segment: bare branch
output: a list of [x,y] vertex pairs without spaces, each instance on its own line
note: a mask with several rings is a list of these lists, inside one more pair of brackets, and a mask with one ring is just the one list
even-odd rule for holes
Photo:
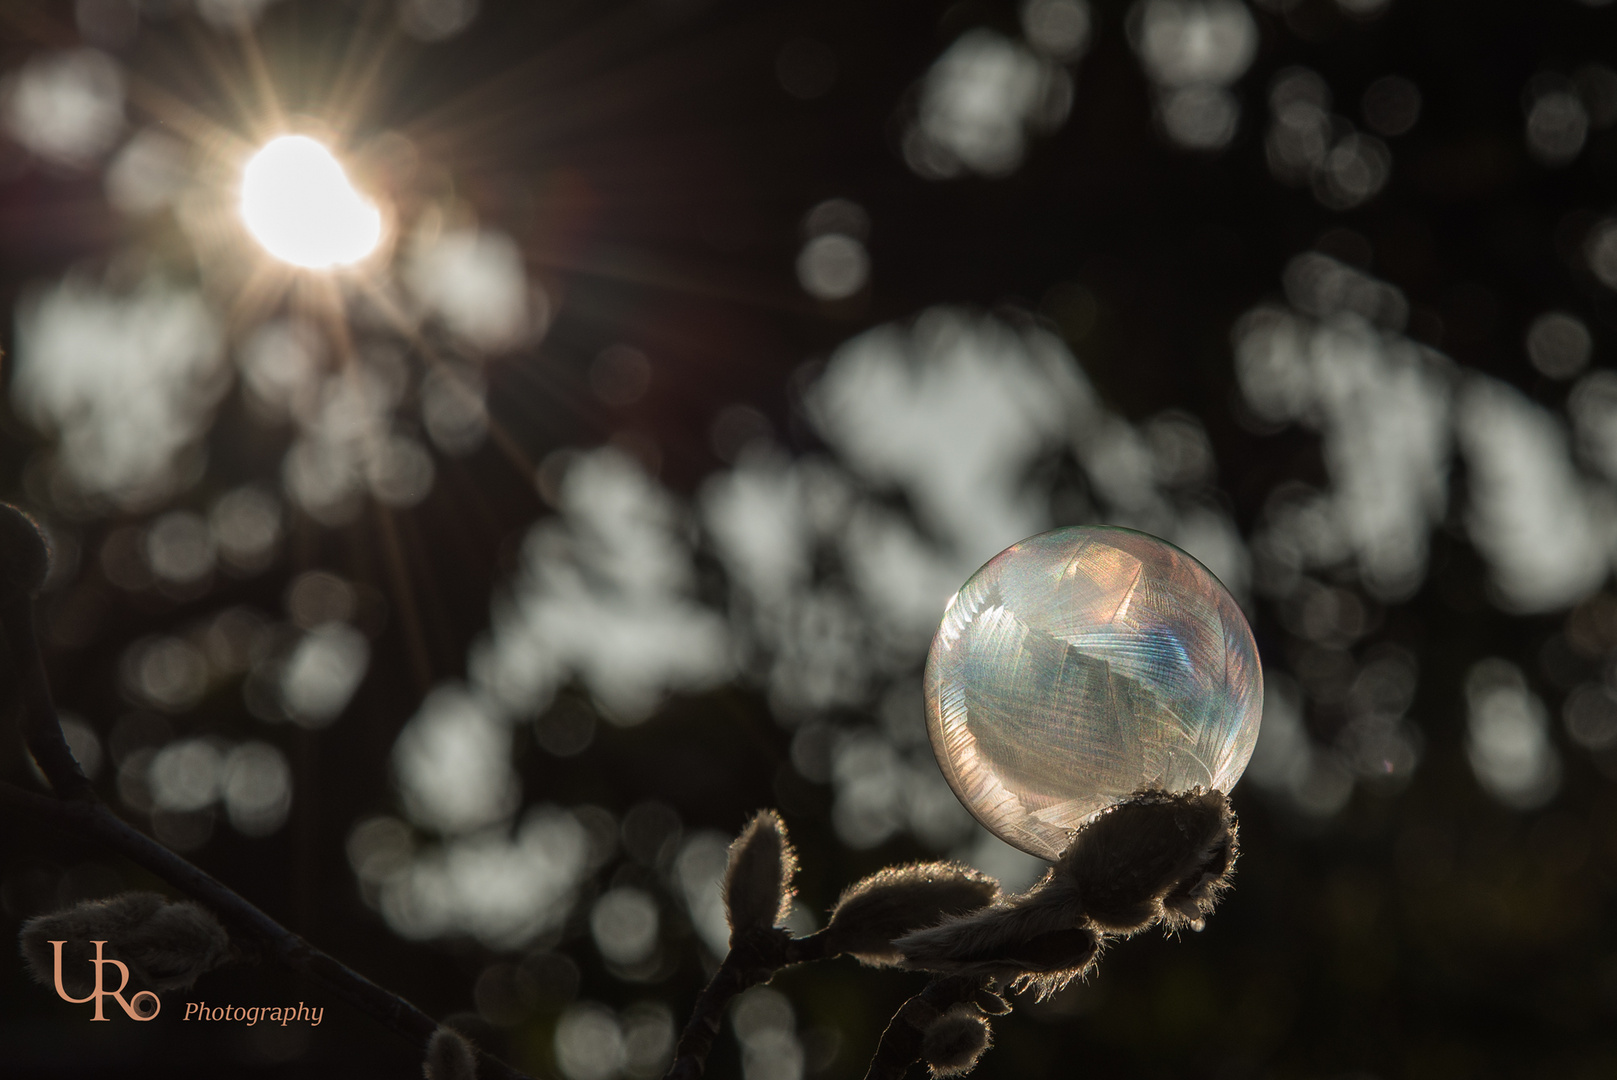
[[973,1002],[986,985],[984,979],[953,976],[935,978],[924,990],[906,1001],[895,1013],[884,1032],[864,1080],[901,1080],[912,1064],[921,1060],[926,1031],[953,1007]]
[[[77,837],[95,840],[165,880],[180,891],[205,905],[254,945],[289,968],[323,983],[343,1000],[366,1013],[419,1048],[426,1046],[440,1025],[407,1000],[379,986],[284,927],[220,881],[115,816],[104,804],[93,801],[56,799],[0,783],[0,804],[27,814],[45,824]],[[483,1075],[490,1080],[527,1080],[524,1074],[480,1050]]]
[[17,679],[22,703],[21,725],[27,748],[59,797],[82,800],[95,798],[90,782],[66,743],[47,679],[34,621],[34,606],[32,596],[0,596],[0,641],[7,645]]
[[[731,947],[720,967],[697,1000],[690,1019],[681,1035],[674,1060],[665,1076],[665,1080],[697,1080],[704,1075],[706,1060],[717,1037],[724,1011],[731,999],[746,989],[768,981],[776,971],[795,960],[789,958],[793,941],[786,930],[774,927],[755,927],[732,935]],[[797,950],[796,960],[813,958]]]
[[35,622],[34,599],[48,577],[52,555],[47,537],[34,518],[14,505],[0,503],[0,626],[18,680],[23,707],[22,726],[26,746],[57,795],[68,798],[94,798],[89,781],[69,749],[60,726],[43,663]]

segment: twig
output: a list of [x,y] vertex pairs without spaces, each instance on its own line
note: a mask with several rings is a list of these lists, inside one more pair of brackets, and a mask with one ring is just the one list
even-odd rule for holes
[[733,943],[723,962],[697,1000],[690,1019],[681,1035],[674,1060],[665,1076],[665,1080],[697,1080],[704,1075],[706,1060],[716,1039],[726,1007],[734,997],[750,987],[768,982],[780,968],[827,957],[823,939],[818,934],[793,939],[785,929],[770,927],[749,932]]
[[972,999],[985,986],[985,980],[956,976],[937,977],[924,989],[904,1002],[896,1012],[884,1032],[864,1080],[900,1080],[912,1064],[920,1060],[923,1036],[928,1026],[950,1008]]
[[23,707],[21,722],[26,745],[58,797],[78,800],[94,798],[90,782],[66,743],[49,687],[34,620],[33,598],[26,595],[13,595],[0,599],[0,630],[16,670]]
[[[92,838],[153,873],[206,906],[286,966],[325,984],[343,999],[419,1047],[423,1047],[440,1025],[406,999],[382,988],[286,928],[223,883],[122,820],[99,802],[55,799],[0,782],[0,803],[24,812],[60,830],[76,836]],[[491,1080],[528,1080],[527,1076],[484,1052],[481,1067]]]
[[[34,597],[49,571],[50,552],[37,523],[14,507],[0,504],[0,642],[11,659],[23,707],[21,721],[27,747],[55,794],[53,798],[0,782],[0,802],[71,835],[93,839],[130,859],[204,905],[281,963],[330,987],[339,997],[373,1017],[420,1049],[425,1047],[440,1025],[407,1000],[380,987],[284,927],[220,881],[116,816],[100,801],[65,740],[47,678],[35,622]],[[498,1059],[480,1052],[484,1075],[492,1080],[527,1080],[526,1076]]]

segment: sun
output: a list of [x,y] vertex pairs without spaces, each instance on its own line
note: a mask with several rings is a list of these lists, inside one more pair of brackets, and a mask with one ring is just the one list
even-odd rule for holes
[[340,163],[325,145],[306,135],[283,135],[268,142],[251,157],[242,173],[240,211],[249,232],[274,257],[303,269],[327,269],[358,263],[377,249],[382,237],[382,215],[380,209],[356,190]]

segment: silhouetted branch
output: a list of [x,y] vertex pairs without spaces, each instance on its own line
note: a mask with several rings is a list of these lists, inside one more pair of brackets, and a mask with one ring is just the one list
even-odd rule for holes
[[[50,555],[47,542],[33,519],[13,506],[0,503],[0,629],[20,685],[25,743],[56,794],[53,798],[0,782],[0,803],[75,838],[93,840],[133,861],[205,906],[244,936],[254,949],[327,986],[341,998],[421,1048],[426,1048],[440,1026],[414,1004],[374,983],[289,930],[217,879],[113,814],[98,798],[65,741],[45,671],[35,623],[34,597],[48,575]],[[493,1080],[527,1080],[524,1074],[479,1050],[482,1070]]]
[[93,798],[90,782],[68,747],[61,728],[44,667],[35,621],[34,598],[48,576],[50,564],[49,543],[33,518],[15,507],[0,503],[0,632],[12,661],[22,705],[21,724],[26,746],[58,797],[79,799]]
[[[70,836],[94,840],[143,867],[207,907],[265,953],[296,972],[320,981],[344,1000],[419,1047],[425,1047],[440,1025],[409,1001],[377,985],[286,928],[223,883],[122,820],[100,802],[56,799],[0,783],[0,802]],[[525,1075],[486,1053],[480,1056],[485,1076],[502,1080],[523,1080]]]
[[718,1033],[726,1007],[735,996],[752,987],[768,982],[778,970],[793,965],[827,958],[838,954],[828,947],[829,940],[823,932],[795,939],[782,927],[753,928],[732,939],[731,947],[720,967],[698,998],[677,1046],[675,1059],[665,1075],[665,1080],[694,1080],[704,1075],[706,1060]]
[[[22,702],[21,722],[25,745],[56,794],[61,798],[84,799],[92,797],[90,782],[66,743],[48,686],[36,634],[32,626],[31,602],[0,601],[0,631],[9,649],[19,681],[18,689]],[[28,609],[20,612],[16,608],[24,606]]]
[[923,1039],[928,1029],[953,1007],[970,1003],[985,989],[985,979],[943,975],[934,979],[924,990],[908,999],[895,1013],[884,1032],[864,1080],[900,1080],[911,1065],[922,1060]]

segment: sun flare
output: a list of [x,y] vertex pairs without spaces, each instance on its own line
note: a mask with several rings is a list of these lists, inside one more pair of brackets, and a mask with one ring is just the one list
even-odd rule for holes
[[339,162],[325,146],[309,136],[287,135],[272,139],[249,160],[242,173],[241,214],[250,233],[272,256],[296,266],[311,269],[324,269],[356,263],[375,251],[382,237],[382,214],[378,207],[356,190]]

